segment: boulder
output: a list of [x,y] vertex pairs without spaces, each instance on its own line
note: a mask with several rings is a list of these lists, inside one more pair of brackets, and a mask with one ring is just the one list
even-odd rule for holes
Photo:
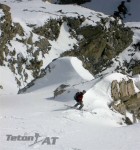
[[134,84],[132,79],[130,79],[127,81],[123,79],[122,81],[118,83],[116,80],[112,81],[111,87],[111,91],[112,97],[114,100],[118,100],[121,99],[122,101],[126,101],[132,96],[135,94]]
[[111,104],[111,105],[115,110],[124,115],[126,115],[126,111],[130,111],[128,112],[132,113],[133,119],[134,124],[136,121],[136,119],[140,119],[140,92],[136,93],[135,94],[134,84],[132,79],[127,80],[127,81],[123,79],[122,81],[118,83],[117,80],[112,81],[111,88],[111,92],[113,100],[114,100]]

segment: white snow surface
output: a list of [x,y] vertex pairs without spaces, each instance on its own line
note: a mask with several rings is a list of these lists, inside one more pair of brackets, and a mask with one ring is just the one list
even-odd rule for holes
[[[7,67],[0,67],[0,74],[1,72],[0,77],[0,85],[2,85],[2,89],[0,89],[0,95],[3,94],[4,94],[4,95],[8,93],[9,94],[13,94],[17,93],[19,89],[18,88],[16,82],[14,78],[14,76],[10,69]],[[7,92],[8,91],[10,92]]]
[[[111,72],[101,77],[95,79],[87,70],[83,68],[81,61],[74,57],[68,57],[58,58],[63,51],[68,50],[76,43],[76,39],[69,39],[68,26],[64,23],[63,23],[59,37],[56,41],[50,41],[52,48],[49,54],[43,58],[45,62],[43,67],[47,66],[46,69],[46,75],[42,78],[35,80],[34,85],[27,89],[26,93],[17,95],[18,88],[15,83],[14,76],[7,67],[0,67],[0,85],[3,84],[2,90],[0,89],[1,94],[0,99],[0,150],[47,150],[107,150],[136,150],[140,149],[139,134],[140,136],[140,124],[138,123],[127,127],[123,122],[124,117],[115,111],[110,109],[108,105],[112,102],[111,93],[111,83],[113,79],[120,81],[123,79],[129,80],[127,79],[131,78],[120,73],[112,73],[111,69],[105,72]],[[45,2],[45,3],[41,0],[24,0],[20,1],[10,0],[0,0],[0,2],[10,5],[13,19],[14,22],[20,22],[26,33],[27,38],[30,33],[30,28],[27,27],[27,24],[34,24],[40,26],[51,17],[53,18],[57,18],[58,10],[62,10],[70,16],[77,16],[76,12],[88,16],[92,14],[92,16],[95,21],[94,23],[87,20],[88,24],[92,23],[94,25],[99,19],[97,16],[98,13],[88,9],[75,5],[56,5]],[[66,105],[73,106],[75,103],[73,97],[76,91],[86,90],[87,91],[83,98],[84,102],[84,106],[83,111],[73,109],[69,109]],[[14,139],[11,141],[7,141],[7,135],[18,136],[34,136],[37,132],[40,136],[36,144],[32,144],[36,141],[22,141]],[[49,145],[46,143],[42,144],[42,139],[47,137],[58,137],[55,145]],[[54,97],[54,91],[62,84],[67,86],[62,94]],[[139,91],[140,76],[138,75],[132,78],[136,86],[134,90]],[[97,4],[102,6],[102,9],[97,10],[105,13],[103,10],[107,7],[103,0],[94,0]],[[19,44],[13,39],[12,45],[20,47],[23,52],[26,57],[26,51],[24,52],[24,46]],[[124,58],[128,60],[131,59],[124,54],[128,53],[127,49],[119,56],[121,62]],[[117,1],[105,0],[108,1],[108,11],[112,13],[109,7],[112,1],[114,4],[112,7],[116,8],[116,3],[121,1]],[[135,30],[134,41],[138,41],[139,37],[139,30]],[[130,25],[137,26],[138,23],[130,23]],[[29,74],[29,80],[33,80],[29,72]],[[133,21],[139,21],[136,16]],[[35,34],[34,36],[34,41],[38,38]],[[134,3],[139,0],[134,0],[130,3]],[[140,55],[137,52],[137,57]]]
[[[120,82],[123,78],[128,80],[128,77],[118,73],[107,75],[103,78],[94,79],[94,77],[86,70],[82,67],[82,63],[78,59],[74,57],[70,58],[66,57],[55,60],[46,68],[46,75],[42,78],[35,81],[35,85],[28,89],[26,94],[1,96],[0,101],[0,132],[1,130],[0,139],[0,148],[3,150],[27,150],[34,149],[43,150],[47,149],[52,150],[71,150],[75,149],[86,150],[93,150],[91,149],[104,150],[106,149],[111,150],[119,150],[117,149],[125,150],[140,149],[139,139],[140,129],[139,123],[135,125],[131,126],[126,126],[122,120],[123,116],[114,111],[110,110],[108,106],[112,100],[110,94],[110,89],[111,83],[114,78]],[[34,144],[35,140],[31,141],[7,141],[7,135],[18,136],[35,136],[35,133],[39,133],[40,137],[38,141],[47,137],[58,137],[55,145],[49,145],[46,143],[38,142]],[[66,105],[72,106],[76,103],[73,99],[74,93],[79,90],[84,90],[82,89],[86,89],[86,93],[84,96],[84,110],[82,111],[77,110],[73,109],[69,109]],[[61,95],[54,97],[54,90],[62,84],[70,85],[66,89]]]
[[[63,101],[59,101],[54,99],[49,98],[50,93],[45,93],[35,94],[35,93],[16,96],[2,96],[0,100],[1,107],[0,112],[0,131],[1,129],[0,138],[0,148],[3,150],[28,150],[32,149],[43,150],[49,149],[50,150],[71,150],[75,149],[86,150],[94,150],[92,149],[101,150],[128,150],[139,149],[140,147],[139,141],[140,127],[139,123],[132,126],[128,126],[118,127],[115,122],[114,118],[115,112],[114,114],[108,113],[104,111],[96,112],[83,112],[76,110],[68,109],[64,106],[65,102],[73,104],[73,101],[70,99],[63,99]],[[42,144],[41,142],[35,144],[30,146],[35,141],[7,141],[6,135],[10,135],[17,136],[19,135],[24,136],[33,136],[38,132],[40,136],[39,140],[46,137],[58,137],[59,139],[57,140],[55,145],[47,145],[47,143]]]
[[53,90],[62,84],[69,85],[80,84],[83,82],[89,81],[95,78],[93,77],[88,71],[83,68],[82,63],[80,60],[75,57],[63,57],[65,58],[60,58],[54,61],[46,67],[46,74],[43,78],[39,79],[35,82],[35,85],[28,89],[26,90],[29,92],[31,92],[36,91],[36,92],[41,90],[41,91],[45,90],[46,92],[46,87],[49,87],[48,90],[50,89],[50,85],[53,89]]

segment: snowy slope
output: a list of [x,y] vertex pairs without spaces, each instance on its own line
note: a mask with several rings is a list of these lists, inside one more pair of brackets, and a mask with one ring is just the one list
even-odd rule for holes
[[[96,15],[99,14],[99,13],[92,10],[88,9],[75,5],[65,5],[65,7],[62,5],[58,5],[52,4],[46,1],[46,2],[41,1],[43,0],[24,0],[20,1],[12,0],[0,0],[1,3],[9,5],[11,9],[11,11],[13,22],[18,22],[22,23],[23,27],[27,28],[27,24],[34,24],[38,26],[40,26],[44,24],[44,22],[51,18],[58,18],[62,16],[75,16],[75,17],[79,14],[84,16],[87,17],[93,13],[92,17],[91,15],[91,20],[94,18],[95,23],[91,22],[93,23],[91,24],[96,24],[96,22],[100,20],[100,18]],[[100,13],[104,16],[107,16],[102,13]],[[63,13],[60,12],[61,9]]]
[[[117,113],[110,110],[107,105],[111,100],[109,94],[110,88],[109,86],[111,81],[115,78],[119,81],[123,78],[128,78],[123,75],[119,74],[114,74],[98,80],[97,79],[86,82],[82,84],[79,84],[74,87],[72,86],[68,87],[67,91],[61,95],[55,98],[53,96],[53,91],[47,89],[52,89],[56,86],[51,87],[46,81],[44,81],[44,89],[30,93],[21,95],[5,96],[1,96],[0,103],[1,108],[0,111],[0,128],[1,132],[0,137],[0,148],[3,150],[24,150],[37,149],[43,150],[47,149],[52,150],[71,150],[75,149],[86,150],[91,150],[95,149],[100,150],[119,150],[117,149],[125,150],[140,149],[139,138],[140,131],[139,128],[139,124],[131,126],[125,126],[122,120],[123,116],[122,116]],[[87,92],[84,98],[86,111],[81,111],[72,109],[68,109],[65,105],[74,105],[73,96],[74,92],[78,89],[85,89],[86,86]],[[7,135],[18,136],[34,136],[37,132],[40,136],[36,144],[35,139],[32,141],[7,141]],[[42,144],[43,141],[39,141],[47,137],[58,137],[55,145],[49,145],[46,143]],[[72,73],[72,79],[77,72],[74,72],[72,67],[70,68],[70,64],[66,63],[64,70],[68,68]],[[60,75],[55,73],[55,79],[57,78],[59,82]],[[80,63],[76,59],[75,63]],[[53,71],[50,74],[54,76]],[[79,74],[83,72],[82,69]],[[45,78],[40,80],[47,80]],[[90,76],[88,74],[86,77]]]
[[0,77],[0,85],[2,86],[0,91],[0,95],[5,94],[3,95],[8,94],[13,94],[17,93],[19,89],[18,88],[13,74],[9,68],[7,67],[2,67],[1,65],[0,70],[0,74],[1,72]]
[[54,90],[59,86],[62,84],[64,84],[70,86],[74,85],[75,84],[80,84],[83,82],[89,81],[93,79],[94,77],[86,70],[82,67],[82,62],[76,58],[74,57],[66,57],[55,60],[46,67],[46,74],[43,78],[39,79],[34,82],[35,85],[28,89],[27,88],[27,92],[37,92],[37,90],[42,91],[46,90],[47,86],[49,91],[50,90],[50,86]]
[[[6,0],[0,0],[0,3],[8,5],[10,8],[10,12],[12,17],[12,21],[15,23],[20,23],[24,31],[24,35],[25,36],[21,37],[17,35],[10,41],[10,45],[7,45],[8,48],[12,53],[15,49],[16,53],[16,54],[13,58],[9,55],[6,57],[9,59],[16,59],[18,54],[22,54],[24,58],[28,58],[28,60],[32,60],[32,56],[28,53],[27,52],[27,47],[31,48],[30,47],[30,45],[25,45],[22,43],[17,41],[17,39],[21,40],[23,39],[27,39],[31,36],[31,31],[33,35],[32,38],[34,43],[38,41],[42,37],[36,34],[32,32],[32,29],[29,25],[33,25],[37,27],[39,27],[43,25],[51,19],[58,19],[64,17],[64,16],[71,17],[85,16],[87,18],[90,16],[90,18],[91,19],[86,19],[82,26],[89,24],[93,25],[93,26],[97,24],[98,21],[100,21],[100,16],[105,17],[107,16],[101,13],[100,15],[99,13],[92,10],[87,9],[80,6],[74,5],[69,5],[64,7],[61,5],[55,5],[48,2],[44,2],[41,0],[21,0],[23,1],[10,0],[4,1]],[[38,60],[42,60],[43,64],[41,69],[43,69],[54,59],[58,58],[64,51],[70,50],[74,47],[73,46],[77,44],[77,40],[74,38],[70,37],[69,28],[65,22],[62,23],[59,36],[56,40],[49,40],[49,42],[51,46],[51,48],[48,53],[46,53],[43,57],[41,53],[39,53]],[[22,66],[22,67],[28,75],[28,78],[26,82],[24,80],[24,73],[22,70],[22,75],[20,76],[17,71],[12,78],[16,78],[21,81],[21,86],[16,88],[20,89],[24,87],[34,79],[31,71],[27,70],[25,65]],[[33,50],[35,53],[37,50],[36,46]],[[5,94],[2,89],[0,94]],[[3,63],[7,66],[7,61]],[[3,12],[0,12],[1,17],[3,14]],[[7,93],[11,92],[8,89]],[[0,72],[0,75],[2,75],[2,72]],[[1,34],[1,29],[0,32]],[[15,68],[17,67],[16,65]],[[9,87],[4,87],[7,88]]]
[[[108,105],[112,100],[110,96],[110,91],[111,81],[115,79],[119,81],[123,79],[128,79],[128,77],[121,74],[112,74],[108,75],[104,78],[94,79],[90,73],[82,67],[82,63],[76,58],[69,58],[67,57],[65,58],[58,59],[49,65],[46,69],[47,75],[40,79],[35,82],[35,86],[31,87],[27,92],[30,92],[27,94],[16,95],[10,96],[1,96],[0,103],[1,108],[0,112],[1,116],[0,115],[1,122],[0,127],[1,131],[0,138],[0,145],[3,150],[14,150],[18,149],[22,150],[27,149],[40,149],[45,150],[47,147],[49,150],[53,149],[60,150],[64,149],[67,150],[79,149],[84,150],[92,150],[93,148],[101,150],[107,149],[112,150],[116,150],[120,149],[125,150],[132,150],[135,145],[136,150],[140,148],[139,139],[139,124],[132,127],[124,127],[125,125],[122,120],[123,116],[122,116],[114,111],[114,112],[109,109]],[[6,135],[21,136],[34,136],[36,132],[40,134],[40,139],[44,139],[46,137],[57,137],[59,138],[56,143],[56,145],[51,146],[44,143],[42,146],[42,141],[34,144],[34,141],[6,141]],[[66,105],[71,106],[75,104],[73,97],[74,93],[78,90],[82,90],[84,89],[88,90],[84,97],[84,109],[87,111],[80,111],[72,109],[68,109]],[[64,93],[54,98],[54,89],[62,83],[70,84],[69,85]],[[130,144],[124,144],[125,142]],[[64,76],[64,72],[66,73]]]
[[[101,150],[131,150],[140,148],[139,140],[140,128],[139,124],[131,126],[123,127],[117,127],[111,117],[111,115],[109,120],[107,115],[101,116],[94,113],[84,112],[80,112],[76,110],[68,110],[61,101],[57,101],[48,99],[47,91],[45,95],[31,94],[17,96],[1,97],[1,107],[0,114],[1,112],[0,121],[1,119],[0,126],[1,133],[0,136],[0,148],[3,150],[26,150],[30,149],[47,150],[45,149],[54,150],[71,150],[75,149],[86,150],[94,150],[92,149]],[[42,146],[42,142],[37,143],[32,146],[28,146],[34,143],[34,141],[6,141],[7,138],[6,135],[10,134],[14,136],[20,135],[23,136],[34,136],[36,132],[41,136],[39,140],[46,137],[56,137],[60,138],[56,141],[56,145],[47,145],[45,142]]]
[[[109,105],[112,101],[111,94],[111,83],[113,79],[120,81],[123,79],[129,80],[129,77],[120,73],[112,73],[117,64],[118,63],[114,61],[113,67],[103,72],[104,76],[95,79],[87,70],[83,68],[81,61],[74,57],[70,57],[58,58],[63,51],[68,50],[77,42],[76,39],[69,38],[68,27],[64,22],[61,28],[60,35],[56,41],[49,41],[52,45],[50,53],[43,58],[41,56],[40,59],[44,59],[44,66],[46,73],[44,77],[36,80],[34,86],[28,89],[25,94],[16,95],[18,88],[15,83],[13,75],[8,68],[0,67],[0,84],[4,84],[4,89],[1,94],[0,99],[0,150],[31,150],[35,149],[40,150],[94,150],[136,150],[140,149],[139,135],[140,135],[140,123],[130,126],[126,126],[123,121],[124,117],[113,110],[109,110]],[[64,6],[51,4],[47,2],[45,3],[40,0],[28,0],[17,1],[13,0],[0,0],[0,2],[10,5],[14,22],[20,22],[25,31],[27,38],[29,35],[31,29],[26,25],[32,23],[33,23],[40,27],[49,17],[55,18],[59,17],[58,14],[62,15],[77,16],[77,12],[86,16],[92,15],[92,19],[96,21],[94,22],[86,19],[86,23],[95,25],[98,20],[99,22],[98,13],[91,10],[74,5],[66,5]],[[67,105],[73,106],[75,103],[73,96],[75,92],[83,89],[87,91],[84,97],[84,107],[85,111],[81,111],[73,109],[68,109]],[[17,136],[19,135],[24,137],[31,136],[35,137],[35,133],[38,133],[40,136],[38,140],[33,139],[32,141],[26,140],[23,141],[14,139],[7,142],[7,135]],[[47,137],[58,137],[55,145],[49,145],[46,143],[43,144],[41,140],[45,139]],[[54,91],[62,84],[68,85],[63,93],[55,97],[54,96]],[[124,59],[129,61],[131,57],[128,57],[129,52],[127,48],[119,57],[119,60],[122,64]],[[136,85],[135,90],[139,91],[140,76],[138,75],[132,78]],[[26,51],[22,45],[17,45],[13,38],[13,46],[19,46],[26,56]],[[134,43],[139,39],[139,30],[135,32],[134,39]],[[39,38],[34,34],[33,36],[35,41]],[[64,15],[57,11],[63,9]],[[133,57],[139,57],[139,52]],[[33,79],[30,72],[30,76],[29,80]],[[104,1],[98,0],[98,4]],[[131,114],[127,113],[131,119]],[[24,8],[28,8],[25,12]],[[0,15],[4,14],[0,11]]]
[[[47,147],[49,150],[53,149],[60,150],[64,149],[67,150],[79,149],[84,150],[92,150],[93,148],[101,150],[107,149],[112,150],[116,150],[120,149],[125,150],[132,150],[135,145],[136,150],[140,148],[139,139],[139,125],[131,127],[124,127],[122,116],[117,113],[110,110],[108,105],[112,100],[110,96],[110,84],[112,80],[117,79],[119,82],[123,78],[129,78],[121,74],[114,74],[108,75],[102,79],[93,79],[92,75],[86,70],[82,67],[82,63],[76,58],[62,58],[57,60],[50,64],[50,72],[47,72],[48,74],[35,82],[35,86],[33,88],[29,89],[28,94],[8,96],[1,96],[0,103],[1,108],[0,111],[0,120],[1,118],[0,127],[1,132],[0,137],[0,145],[1,149],[5,150],[9,150],[40,149],[45,150]],[[34,136],[36,132],[40,134],[40,139],[47,137],[57,137],[59,138],[54,146],[47,145],[46,142],[43,146],[41,142],[33,144],[35,141],[6,141],[6,135],[21,136]],[[86,111],[80,111],[72,109],[68,109],[64,104],[72,106],[76,103],[73,99],[73,94],[80,89],[80,90],[85,89],[88,90],[84,97],[84,102]],[[54,98],[53,96],[53,92],[60,83],[65,83],[70,85],[64,93]],[[78,72],[75,66],[79,68]],[[130,144],[124,144],[125,142]],[[64,71],[66,73],[64,76]],[[136,139],[132,141],[132,139]],[[32,144],[32,146],[28,146]],[[134,132],[133,127],[135,130]]]

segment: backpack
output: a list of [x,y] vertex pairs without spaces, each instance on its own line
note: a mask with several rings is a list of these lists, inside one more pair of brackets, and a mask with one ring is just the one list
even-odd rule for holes
[[78,96],[79,96],[83,93],[79,92],[77,92],[74,97],[75,100],[78,101]]

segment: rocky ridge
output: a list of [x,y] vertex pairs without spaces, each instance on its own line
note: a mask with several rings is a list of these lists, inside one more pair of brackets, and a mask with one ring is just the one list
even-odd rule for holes
[[135,92],[135,90],[134,83],[132,79],[128,79],[128,80],[123,79],[123,80],[119,82],[116,80],[113,81],[111,85],[111,94],[114,101],[112,102],[111,106],[117,111],[122,114],[126,116],[127,111],[128,111],[133,114],[134,119],[133,122],[137,121],[136,120],[136,119],[140,119],[140,92]]

